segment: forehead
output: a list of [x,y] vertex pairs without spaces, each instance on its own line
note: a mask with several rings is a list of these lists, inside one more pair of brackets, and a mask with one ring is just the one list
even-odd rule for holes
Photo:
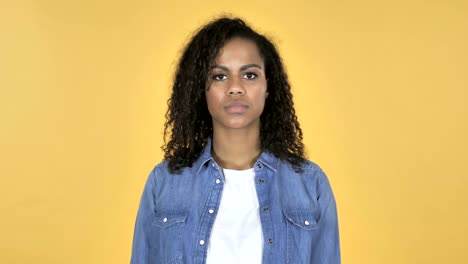
[[237,60],[242,61],[247,61],[259,63],[263,63],[263,59],[260,53],[257,45],[254,41],[244,38],[239,37],[235,37],[227,41],[224,45],[220,50],[218,55],[216,58],[216,63],[228,62]]

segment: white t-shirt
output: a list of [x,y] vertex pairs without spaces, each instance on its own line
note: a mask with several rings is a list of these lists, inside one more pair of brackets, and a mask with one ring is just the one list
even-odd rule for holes
[[254,168],[244,170],[239,170],[223,169],[225,181],[218,213],[217,214],[212,229],[207,252],[207,264],[236,264],[240,263],[245,264],[258,264],[262,263],[263,244],[263,236],[259,210],[259,205],[255,187],[255,178]]

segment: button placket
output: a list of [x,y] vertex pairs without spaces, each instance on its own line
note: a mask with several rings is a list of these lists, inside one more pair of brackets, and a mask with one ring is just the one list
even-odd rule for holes
[[219,205],[220,194],[223,188],[223,182],[222,173],[214,160],[211,161],[212,168],[210,174],[212,181],[214,178],[214,183],[211,187],[208,196],[209,198],[206,202],[204,209],[198,229],[197,239],[195,243],[196,248],[194,257],[195,263],[201,263],[205,257],[207,248],[205,245],[208,245],[209,241],[210,233],[214,220],[215,213]]
[[274,234],[273,236],[272,215],[270,211],[274,209],[269,207],[271,201],[269,196],[271,190],[271,186],[269,186],[270,181],[268,181],[270,176],[269,175],[270,170],[267,170],[267,166],[259,161],[255,165],[255,171],[257,175],[256,184],[256,188],[259,202],[260,206],[260,217],[266,245],[270,245],[266,248],[266,254],[269,255],[273,249],[273,242]]

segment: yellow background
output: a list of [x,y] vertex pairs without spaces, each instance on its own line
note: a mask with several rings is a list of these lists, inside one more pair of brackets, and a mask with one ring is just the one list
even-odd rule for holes
[[467,166],[468,130],[468,1],[363,1],[184,1],[113,1],[109,0],[53,1],[2,0],[0,4],[0,176],[0,263],[129,263],[135,216],[143,185],[149,172],[161,158],[162,131],[172,72],[181,49],[196,28],[222,12],[230,12],[244,18],[260,31],[270,35],[279,47],[291,79],[297,112],[304,131],[309,157],[323,167],[331,181],[338,204],[343,263],[367,264],[384,263],[466,263],[468,256],[468,170]]

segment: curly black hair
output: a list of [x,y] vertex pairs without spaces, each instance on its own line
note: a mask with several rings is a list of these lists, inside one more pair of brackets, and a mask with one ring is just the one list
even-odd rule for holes
[[[208,110],[205,94],[211,67],[226,42],[235,37],[239,37],[253,41],[257,46],[264,63],[269,95],[266,99],[264,109],[260,117],[260,147],[262,151],[268,151],[280,159],[288,161],[296,171],[301,171],[301,165],[305,160],[304,146],[302,142],[303,136],[293,105],[293,98],[290,85],[280,55],[272,42],[266,37],[256,32],[241,19],[223,16],[210,22],[199,29],[186,46],[183,51],[175,73],[171,96],[168,102],[168,109],[165,116],[166,120],[164,130],[164,144],[161,148],[165,152],[164,160],[168,162],[168,167],[171,173],[180,173],[182,168],[191,167],[193,163],[200,155],[206,145],[208,139],[213,134],[212,118]],[[169,141],[165,139],[170,136]]]

